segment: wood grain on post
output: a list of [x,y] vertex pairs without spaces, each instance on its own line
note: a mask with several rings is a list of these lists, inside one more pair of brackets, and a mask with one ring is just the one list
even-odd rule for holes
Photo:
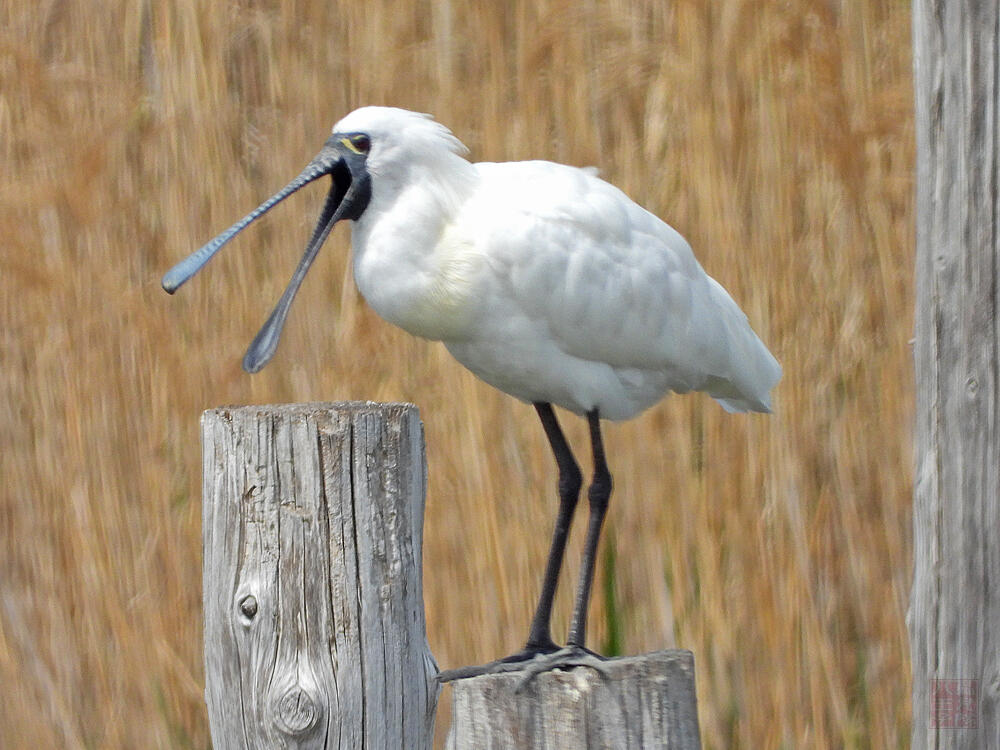
[[670,650],[606,661],[604,676],[588,667],[549,671],[526,680],[523,672],[511,672],[453,681],[453,722],[448,739],[448,750],[574,750],[584,748],[695,750],[700,747],[692,653],[684,650]]
[[202,419],[204,468],[203,518],[206,692],[214,748],[431,748],[437,696],[436,667],[426,641],[421,575],[421,555],[425,476],[422,428],[416,407],[402,404],[340,403],[221,408],[205,412]]
[[916,366],[916,478],[914,496],[914,582],[909,617],[913,675],[913,748],[1000,748],[1000,365],[1000,186],[998,180],[1000,149],[1000,5],[994,0],[915,0],[913,7],[917,151]]

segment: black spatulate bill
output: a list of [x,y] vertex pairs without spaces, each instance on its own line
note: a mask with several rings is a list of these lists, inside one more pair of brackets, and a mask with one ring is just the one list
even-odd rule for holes
[[250,345],[243,359],[243,369],[252,374],[263,368],[275,353],[288,312],[305,276],[334,225],[342,219],[357,219],[364,210],[370,197],[370,181],[364,167],[365,155],[344,145],[345,140],[335,135],[328,140],[320,152],[295,179],[239,221],[194,252],[167,272],[161,282],[164,289],[172,294],[203,268],[220,249],[251,223],[296,191],[325,175],[330,175],[332,183],[325,204],[304,254],[283,294],[266,322]]

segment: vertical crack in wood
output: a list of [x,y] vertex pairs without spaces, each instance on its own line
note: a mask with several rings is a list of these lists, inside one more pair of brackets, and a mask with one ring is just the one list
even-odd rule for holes
[[[247,527],[246,528],[247,513],[241,505],[252,500],[252,496],[234,485],[231,496],[240,498],[240,505],[236,509],[238,517],[237,559],[234,569],[231,590],[230,603],[237,601],[240,573],[245,563]],[[244,672],[243,657],[238,646],[239,631],[235,627],[233,612],[229,609],[226,620],[229,626],[236,659],[239,691],[241,722],[246,747],[250,747],[250,735],[247,723],[248,710],[246,692],[242,677]],[[245,466],[240,467],[236,465],[237,452],[231,449],[227,454],[232,457],[229,479],[235,485],[238,476],[242,473],[244,487],[251,485]],[[238,428],[231,430],[230,438],[244,429],[246,425],[241,421]],[[218,423],[213,426],[218,430]]]
[[[355,473],[355,462],[357,458],[355,427],[355,419],[353,415],[347,418],[348,426],[347,434],[348,440],[349,496],[348,504],[351,512],[351,529],[355,568],[356,602],[358,614],[356,620],[359,624],[358,643],[358,652],[360,677],[361,707],[360,725],[367,729],[367,676],[364,651],[364,643],[365,639],[360,551],[360,545],[357,506],[357,483]],[[364,735],[367,746],[367,730]]]
[[[994,476],[985,478],[994,491],[1000,490],[1000,478],[996,477],[1000,470],[995,459],[1000,450],[1000,120],[1000,18],[1000,8],[995,2],[989,6],[993,14],[991,35],[992,89],[987,101],[992,107],[993,122],[990,134],[992,139],[989,194],[993,199],[991,207],[990,244],[992,252],[990,299],[992,303],[992,357],[989,389],[986,395],[992,400],[991,419],[988,440],[994,447],[994,461],[987,457],[987,465]],[[980,693],[981,705],[985,705],[984,697],[988,691],[990,703],[989,715],[980,719],[994,722],[998,720],[997,700],[1000,689],[1000,664],[995,649],[997,640],[994,636],[990,648],[984,648],[983,683]],[[997,572],[996,567],[1000,553],[987,539],[982,542],[987,553],[984,563],[984,587],[987,597],[998,597],[993,588],[998,583],[990,578],[991,564],[989,549],[993,552],[993,573]],[[985,508],[982,517],[982,534],[996,534],[995,524],[998,520],[995,506],[992,514]],[[996,623],[984,623],[984,627],[995,627]],[[988,505],[989,497],[988,491],[983,494]],[[990,619],[988,605],[985,620]]]
[[[365,418],[366,448],[365,452],[366,466],[366,483],[370,489],[372,485],[372,473],[368,464],[369,451],[373,448],[381,453],[381,466],[392,465],[386,432],[384,429],[378,432],[372,431],[370,422]],[[391,574],[392,564],[391,556],[392,548],[391,532],[387,518],[381,511],[381,503],[374,503],[370,509],[378,516],[376,526],[380,531],[383,575]],[[387,626],[384,594],[386,585],[384,581],[379,581],[377,594],[378,604],[379,642],[382,654],[382,666],[387,667],[390,663],[386,635]],[[384,471],[376,473],[379,500],[388,500],[390,490],[388,478]],[[389,706],[389,680],[384,678],[381,682],[382,692],[382,706],[385,711]],[[369,489],[369,501],[371,493]]]
[[[303,695],[310,701],[312,715],[308,729],[315,725],[317,708],[322,715],[322,706],[316,706],[318,695],[314,696],[308,691],[304,689],[302,660],[305,659],[305,668],[309,670],[311,683],[315,683],[312,661],[310,652],[309,605],[307,574],[307,544],[305,523],[311,523],[312,519],[307,516],[297,516],[296,533],[300,540],[301,547],[298,551],[298,563],[300,575],[299,628],[301,634],[296,644],[295,665],[296,714],[300,709],[301,699]],[[293,494],[294,508],[300,512],[305,510],[314,511],[311,507],[303,507],[299,483],[294,481]],[[294,436],[296,425],[293,418],[290,427],[290,447],[291,465],[295,468],[295,443]],[[305,470],[301,467],[293,473],[293,478],[299,478]],[[303,426],[307,428],[313,420],[308,416],[303,419]],[[311,505],[311,497],[305,500]],[[310,685],[311,689],[316,690],[315,685]],[[303,722],[297,720],[296,727]]]
[[[324,431],[318,422],[313,426],[315,431],[315,446],[319,476],[318,481],[319,493],[317,513],[318,521],[321,528],[321,547],[325,584],[324,588],[327,598],[323,605],[327,615],[329,628],[330,648],[327,652],[329,664],[333,679],[330,689],[335,693],[338,711],[337,721],[340,722],[339,710],[340,706],[337,665],[333,663],[333,647],[335,643],[336,620],[333,613],[332,562],[330,555],[331,535],[329,501],[326,477],[327,467],[326,444],[324,440]],[[329,748],[334,718],[332,707],[334,695],[327,695],[328,704],[326,725],[323,740],[323,749]]]
[[[275,496],[275,535],[276,553],[275,600],[276,636],[274,640],[272,662],[265,689],[261,691],[260,700],[265,700],[271,693],[280,655],[280,646],[285,623],[282,616],[283,602],[282,578],[280,574],[281,559],[281,513],[280,502],[282,486],[282,475],[277,444],[278,416],[270,413],[266,419],[269,426],[267,445],[270,452],[267,457],[266,465],[269,471],[273,468],[273,475],[267,483]],[[266,715],[265,707],[261,706],[262,711],[261,720],[263,721]]]
[[[945,397],[939,364],[945,326],[940,285],[941,264],[932,262],[929,267],[934,325],[931,359],[925,363],[932,381],[933,398],[931,422],[932,430],[926,439],[934,464],[934,485],[924,502],[933,503],[934,525],[933,558],[929,561],[933,568],[933,605],[928,609],[934,649],[923,658],[928,671],[919,677],[922,681],[921,692],[926,701],[930,699],[929,688],[923,684],[939,674],[941,647],[941,596],[943,571],[944,521],[942,504],[944,473],[939,446],[944,429],[941,406]],[[928,150],[933,163],[939,162],[938,152],[943,142],[943,126],[947,92],[942,70],[938,69],[934,83],[941,106],[935,113],[938,119],[931,123],[932,131],[928,140]],[[922,218],[930,223],[924,240],[930,240],[930,232],[939,235],[933,200],[939,190],[939,175],[934,172],[928,176],[934,192]],[[943,42],[945,31],[945,10],[941,2],[937,9],[938,26],[936,39]],[[934,748],[939,747],[938,734],[935,730],[930,738]],[[928,247],[926,253],[944,253],[946,249]]]

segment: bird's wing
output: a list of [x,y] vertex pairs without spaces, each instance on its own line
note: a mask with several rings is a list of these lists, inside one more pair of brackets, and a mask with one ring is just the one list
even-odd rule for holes
[[780,368],[751,329],[746,317],[720,285],[706,275],[682,235],[591,172],[544,161],[479,165],[482,188],[476,198],[477,236],[493,272],[503,281],[514,305],[536,325],[544,325],[550,337],[567,354],[624,368],[668,370],[680,388],[708,390],[718,397],[727,396],[729,383],[734,396],[761,400],[780,375]]

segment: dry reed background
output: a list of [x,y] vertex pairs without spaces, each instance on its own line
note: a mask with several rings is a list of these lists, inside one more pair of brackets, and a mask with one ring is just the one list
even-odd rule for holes
[[[157,287],[161,272],[296,174],[341,115],[363,103],[393,104],[436,114],[484,161],[539,157],[592,166],[687,235],[707,270],[731,291],[786,368],[774,417],[732,417],[703,396],[670,399],[635,421],[607,429],[616,487],[600,575],[617,570],[591,613],[595,640],[633,653],[677,644],[695,650],[705,748],[901,748],[908,740],[909,669],[904,617],[910,583],[912,158],[909,4],[902,2],[687,0],[660,2],[297,2],[153,3],[12,0],[0,6],[0,358],[0,535],[0,743],[6,748],[207,748],[201,665],[199,412],[219,404],[344,399],[409,400],[419,404],[426,425],[430,478],[426,534],[426,599],[431,644],[442,667],[482,661],[513,650],[525,635],[554,512],[554,468],[533,410],[476,382],[436,344],[417,341],[377,319],[352,287],[345,227],[337,230],[300,296],[276,360],[258,377],[241,373],[239,357],[283,288],[317,215],[323,189],[298,197],[244,236],[175,299]],[[557,624],[565,629],[570,596],[563,586]],[[584,446],[582,426],[572,419],[571,439]]]

